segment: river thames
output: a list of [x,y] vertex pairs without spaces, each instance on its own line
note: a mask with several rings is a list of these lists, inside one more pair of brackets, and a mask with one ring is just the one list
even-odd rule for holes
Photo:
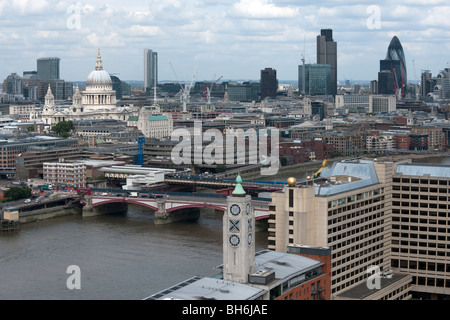
[[[127,214],[107,215],[88,218],[77,216],[60,217],[22,225],[17,232],[0,234],[0,269],[3,277],[0,283],[0,299],[58,299],[95,300],[100,299],[133,300],[142,299],[156,292],[178,283],[195,275],[206,276],[214,276],[219,272],[214,268],[222,263],[222,215],[204,211],[197,222],[181,222],[164,225],[154,225],[153,212],[143,207],[130,205]],[[67,273],[67,267],[75,265],[80,268],[80,289],[68,289],[66,282],[73,273]],[[256,234],[257,251],[267,246],[267,232],[261,231]]]

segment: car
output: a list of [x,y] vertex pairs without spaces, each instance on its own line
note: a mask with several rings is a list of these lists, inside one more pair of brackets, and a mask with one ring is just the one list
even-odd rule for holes
[[42,199],[39,198],[35,199],[36,204],[37,203],[42,201],[40,200]]
[[26,203],[30,203],[31,201],[31,199],[27,199],[23,202]]

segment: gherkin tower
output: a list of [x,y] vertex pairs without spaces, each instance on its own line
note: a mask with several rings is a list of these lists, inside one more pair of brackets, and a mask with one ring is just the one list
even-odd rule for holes
[[389,72],[391,78],[389,82],[391,82],[393,86],[393,93],[397,95],[397,96],[401,95],[401,98],[404,98],[406,93],[407,79],[407,72],[405,56],[402,46],[397,36],[394,36],[391,41],[388,47],[387,53],[385,59],[380,61],[380,72]]

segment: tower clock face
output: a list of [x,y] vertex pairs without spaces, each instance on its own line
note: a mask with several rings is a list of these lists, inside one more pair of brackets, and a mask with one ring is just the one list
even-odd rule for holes
[[250,212],[250,204],[247,204],[246,207],[246,214],[248,215]]
[[230,207],[230,209],[231,213],[236,216],[237,215],[239,215],[240,211],[240,207],[238,205],[234,204]]
[[231,245],[235,247],[239,245],[240,241],[240,240],[239,236],[235,235],[231,235],[229,238],[229,241]]
[[251,238],[253,238],[251,233],[249,234],[248,235],[248,244],[251,245],[253,239]]

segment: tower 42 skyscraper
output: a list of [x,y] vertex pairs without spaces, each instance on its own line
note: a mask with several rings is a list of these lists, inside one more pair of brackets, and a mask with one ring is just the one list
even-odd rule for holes
[[322,29],[320,34],[317,38],[317,64],[328,64],[331,66],[330,83],[330,94],[334,96],[337,94],[337,43],[333,40],[332,29]]

